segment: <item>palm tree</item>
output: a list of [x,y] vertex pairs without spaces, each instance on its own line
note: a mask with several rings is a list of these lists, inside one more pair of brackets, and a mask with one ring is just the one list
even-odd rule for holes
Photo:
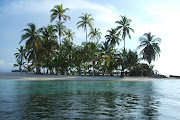
[[19,50],[19,48],[17,48],[18,52],[14,54],[16,59],[18,60],[16,61],[23,61],[25,57],[26,49],[22,46],[21,45]]
[[111,55],[113,54],[113,47],[108,43],[110,42],[105,41],[107,42],[102,42],[100,45],[100,49],[102,53],[102,55],[108,55],[106,54]]
[[22,41],[26,40],[26,48],[28,51],[31,50],[33,51],[33,56],[35,64],[36,72],[38,71],[37,63],[37,59],[36,57],[38,45],[38,41],[40,38],[39,32],[40,31],[36,30],[36,28],[35,24],[31,23],[30,23],[26,25],[30,28],[23,29],[25,30],[21,31],[26,33],[22,34],[21,38],[21,42],[20,40],[19,45]]
[[145,60],[149,63],[149,67],[153,59],[154,62],[155,60],[159,55],[160,57],[160,51],[161,51],[159,46],[159,42],[161,42],[161,39],[159,38],[155,38],[155,35],[152,35],[150,31],[149,33],[144,33],[144,34],[143,36],[139,38],[140,43],[141,42],[139,46],[138,45],[138,49],[143,48],[141,52],[140,53],[143,57],[141,58]]
[[[70,8],[66,8],[64,9],[62,4],[60,5],[58,5],[54,6],[53,10],[52,8],[50,12],[52,12],[51,17],[51,22],[55,20],[55,18],[58,18],[59,20],[58,24],[59,22],[59,26],[61,24],[61,20],[67,21],[65,20],[69,19],[70,21],[70,17],[67,15],[65,15],[66,11],[70,10],[68,9]],[[61,28],[60,27],[58,28],[59,32],[59,37],[60,47],[61,49]]]
[[57,39],[58,37],[56,35],[56,30],[54,26],[53,25],[49,25],[46,27],[44,27],[39,30],[41,34],[42,39],[43,39],[42,43],[42,47],[39,51],[38,54],[39,54],[41,59],[40,60],[42,64],[43,69],[44,68],[47,68],[47,72],[49,68],[50,71],[50,69],[49,64],[53,63],[51,62],[53,57],[50,56],[54,56],[59,46],[58,45]]
[[48,55],[53,54],[54,55],[55,54],[55,50],[58,46],[57,37],[55,33],[56,33],[56,30],[53,25],[49,25],[46,27],[44,27],[40,29],[40,33],[42,34],[42,37],[44,41],[42,42],[44,42],[43,46],[44,48],[45,53],[46,51],[46,56],[50,56]]
[[109,34],[105,36],[105,37],[108,43],[109,41],[111,46],[112,45],[114,48],[116,44],[116,42],[119,46],[119,41],[120,41],[119,37],[119,33],[118,33],[117,29],[114,29],[110,28],[112,29],[107,31]]
[[83,54],[86,53],[82,50],[85,49],[81,46],[77,46],[74,50],[73,58],[73,62],[77,69],[78,73],[78,75],[81,75],[81,71],[82,63],[84,59],[85,55]]
[[101,34],[100,29],[95,28],[95,30],[93,27],[88,35],[88,38],[89,36],[91,40],[94,40],[94,43],[96,39],[98,44],[98,42],[101,38],[102,32]]
[[87,56],[88,60],[87,61],[92,63],[93,71],[95,75],[95,65],[98,60],[100,56],[99,55],[100,51],[99,50],[99,45],[92,42],[87,42],[89,43],[85,44],[85,48],[87,52],[86,53],[88,57]]
[[86,31],[86,44],[87,42],[87,36],[88,38],[87,33],[87,27],[88,25],[91,29],[93,24],[94,19],[92,17],[91,19],[91,14],[84,13],[86,14],[82,13],[83,15],[78,18],[82,18],[80,19],[82,20],[77,23],[78,27],[76,28],[80,28],[80,27],[84,28],[84,31]]
[[56,30],[60,31],[59,32],[59,34],[60,38],[59,36],[60,40],[59,38],[60,42],[60,50],[62,45],[61,37],[64,36],[65,36],[66,32],[65,34],[66,30],[66,26],[62,24],[64,24],[64,22],[62,22],[60,23],[56,21],[56,25],[53,26],[57,29]]
[[67,29],[65,32],[65,39],[68,39],[74,41],[72,40],[76,37],[75,32],[74,33],[71,29]]
[[22,71],[22,66],[24,63],[24,61],[26,50],[23,46],[20,46],[20,50],[19,48],[17,48],[18,52],[14,54],[16,59],[17,59],[17,64],[14,64],[14,66],[19,66],[19,70]]
[[124,61],[124,64],[125,68],[129,70],[130,71],[135,67],[136,67],[140,60],[138,57],[138,56],[137,52],[135,52],[131,50],[128,51],[126,50],[121,53],[123,54],[121,54]]
[[100,45],[101,57],[104,64],[103,64],[101,69],[103,73],[103,77],[105,73],[107,70],[108,72],[108,64],[112,57],[113,53],[113,46],[111,46],[109,42],[105,41],[107,42],[102,42]]
[[19,71],[22,72],[22,66],[23,66],[25,62],[17,61],[17,63],[12,66],[15,67],[19,67]]
[[129,39],[131,39],[131,37],[130,32],[134,32],[134,31],[130,26],[131,21],[132,23],[131,19],[129,19],[125,16],[121,16],[121,20],[114,22],[118,24],[117,28],[115,29],[119,30],[120,33],[122,33],[122,40],[124,40],[124,50],[125,48],[125,39],[128,34]]

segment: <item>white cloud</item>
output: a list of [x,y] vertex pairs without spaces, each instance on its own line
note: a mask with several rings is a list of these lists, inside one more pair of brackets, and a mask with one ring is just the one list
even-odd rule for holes
[[71,0],[16,0],[11,2],[5,6],[3,8],[4,15],[18,15],[23,17],[24,20],[25,18],[27,22],[34,22],[38,25],[44,23],[42,24],[46,24],[42,20],[42,15],[45,15],[47,19],[45,20],[49,22],[50,16],[50,10],[56,5],[57,5],[63,4],[64,8],[69,8],[71,10],[66,13],[71,16],[71,21],[66,23],[71,27],[72,26],[73,26],[71,29],[78,32],[76,32],[77,36],[74,41],[78,40],[78,42],[77,43],[84,41],[85,39],[84,31],[79,29],[77,31],[76,24],[78,20],[79,22],[79,16],[86,12],[90,14],[92,14],[92,16],[95,20],[95,27],[99,28],[102,32],[103,36],[102,37],[105,35],[107,30],[114,26],[115,26],[115,21],[118,20],[119,16],[121,12],[113,6],[112,5],[104,6],[100,4],[86,0],[75,0],[77,1]]
[[180,68],[180,64],[178,64],[180,60],[180,56],[178,55],[178,51],[180,51],[180,46],[179,48],[180,41],[178,40],[179,36],[179,32],[180,22],[179,24],[180,18],[180,9],[177,3],[175,2],[164,2],[157,4],[157,3],[150,6],[146,8],[147,12],[161,21],[161,23],[153,24],[145,24],[140,27],[139,32],[142,30],[146,31],[148,29],[154,33],[152,34],[158,35],[162,40],[162,42],[160,46],[161,48],[161,55],[159,59],[155,63],[155,69],[157,69],[161,72],[159,73],[168,74],[173,74],[180,75],[179,68]]
[[9,70],[13,68],[13,63],[7,63],[6,61],[2,60],[0,60],[0,69],[9,69]]
[[[85,40],[85,34],[84,30],[80,28],[77,31],[76,24],[79,19],[78,17],[85,12],[92,14],[92,16],[95,20],[95,27],[99,28],[102,32],[102,41],[107,30],[116,26],[115,21],[117,21],[122,12],[115,7],[109,4],[107,6],[103,4],[99,4],[91,1],[85,0],[28,0],[14,0],[5,6],[0,9],[6,15],[18,15],[23,18],[26,16],[35,16],[33,19],[37,25],[45,21],[44,19],[50,19],[50,10],[56,5],[62,4],[66,8],[70,8],[70,10],[66,13],[71,16],[71,21],[66,23],[72,30],[76,32],[76,37],[74,42],[79,44]],[[162,39],[161,48],[162,52],[161,53],[161,57],[155,63],[155,68],[164,74],[171,74],[172,69],[176,69],[173,71],[178,71],[179,65],[176,64],[180,61],[180,57],[177,55],[177,51],[180,51],[180,47],[179,46],[180,42],[178,34],[179,34],[180,20],[180,10],[176,0],[168,2],[155,2],[147,6],[142,6],[147,12],[146,16],[150,16],[156,21],[150,23],[142,20],[142,18],[138,18],[136,15],[132,16],[127,16],[132,19],[132,27],[135,31],[135,34],[132,34],[132,39],[136,39],[143,35],[143,33],[151,31],[153,34]],[[127,47],[132,47],[138,44],[137,40],[133,40],[129,41],[127,38]],[[4,66],[9,64],[4,61],[0,59],[0,67]],[[27,17],[26,20],[30,20]],[[46,16],[45,18],[42,15]],[[171,68],[170,71],[168,68]],[[168,67],[167,69],[164,68]],[[20,31],[22,30],[17,30]]]
[[4,64],[4,60],[0,60],[0,65]]

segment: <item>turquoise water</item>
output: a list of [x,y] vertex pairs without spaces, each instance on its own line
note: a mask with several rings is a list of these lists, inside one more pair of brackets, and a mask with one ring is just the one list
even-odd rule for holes
[[104,119],[141,120],[176,120],[180,119],[180,82],[171,80],[172,81],[158,81],[136,82],[105,81],[39,81],[16,81],[0,80],[0,120],[22,120],[27,119],[31,120],[44,119]]

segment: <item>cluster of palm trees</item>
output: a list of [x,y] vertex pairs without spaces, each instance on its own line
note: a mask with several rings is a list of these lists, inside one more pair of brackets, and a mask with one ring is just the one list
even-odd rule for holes
[[[51,22],[57,20],[55,25],[48,25],[39,29],[36,28],[35,24],[31,23],[27,24],[28,28],[24,29],[22,34],[20,43],[25,40],[25,46],[21,46],[17,53],[15,55],[17,62],[14,66],[19,66],[20,72],[23,69],[27,71],[36,73],[53,74],[71,74],[73,75],[77,73],[79,75],[83,74],[88,75],[106,75],[104,74],[112,75],[121,73],[122,77],[125,73],[129,73],[131,75],[140,75],[144,74],[148,75],[153,73],[151,65],[151,61],[156,59],[160,53],[159,43],[161,40],[160,38],[156,38],[150,33],[146,33],[139,39],[141,43],[138,47],[138,49],[142,49],[140,56],[135,52],[131,50],[125,50],[125,40],[127,36],[131,39],[131,32],[135,32],[130,26],[131,20],[124,16],[119,16],[122,18],[118,21],[116,21],[117,27],[107,30],[107,34],[104,42],[99,43],[102,33],[101,35],[100,29],[94,28],[93,24],[94,20],[91,14],[84,13],[80,16],[80,20],[77,24],[77,28],[82,27],[86,34],[86,42],[84,42],[80,45],[75,45],[72,40],[76,37],[74,32],[70,29],[65,27],[64,23],[71,18],[65,13],[70,9],[66,8],[64,9],[62,4],[60,5],[56,5],[51,11]],[[119,45],[122,39],[124,42],[124,49],[119,50],[114,46]],[[146,60],[150,65],[140,63],[141,60]],[[90,31],[88,35],[87,27],[90,27]],[[59,39],[59,45],[58,42],[58,37]]]

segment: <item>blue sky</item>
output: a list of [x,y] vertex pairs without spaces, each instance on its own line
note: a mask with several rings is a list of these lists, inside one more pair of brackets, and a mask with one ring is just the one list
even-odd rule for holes
[[[81,42],[85,41],[85,34],[83,29],[77,29],[76,23],[79,21],[79,17],[81,14],[86,12],[92,14],[92,16],[95,20],[94,23],[94,27],[99,28],[103,34],[101,41],[105,41],[104,37],[107,30],[116,27],[115,21],[116,21],[120,18],[119,15],[125,15],[132,20],[132,27],[135,31],[131,40],[127,39],[126,42],[127,42],[126,47],[135,50],[139,43],[138,38],[143,35],[143,33],[151,31],[153,34],[162,39],[162,41],[160,45],[161,49],[161,54],[160,58],[153,63],[158,71],[163,74],[173,74],[180,75],[180,71],[179,70],[180,66],[179,62],[180,58],[178,54],[180,50],[179,46],[180,42],[178,34],[179,34],[180,22],[180,1],[176,0],[110,0],[112,1],[106,0],[1,0],[0,3],[0,71],[9,71],[13,68],[13,64],[16,62],[14,57],[14,53],[17,52],[16,48],[19,48],[20,45],[24,45],[24,43],[18,44],[21,39],[22,30],[26,27],[27,23],[35,23],[38,28],[45,26],[50,23],[50,11],[53,7],[58,4],[62,4],[66,8],[70,8],[70,10],[66,13],[71,17],[71,21],[66,22],[66,26],[71,29],[76,33],[76,37],[74,40],[74,44],[81,44]],[[123,42],[121,44],[118,48],[122,48]]]

